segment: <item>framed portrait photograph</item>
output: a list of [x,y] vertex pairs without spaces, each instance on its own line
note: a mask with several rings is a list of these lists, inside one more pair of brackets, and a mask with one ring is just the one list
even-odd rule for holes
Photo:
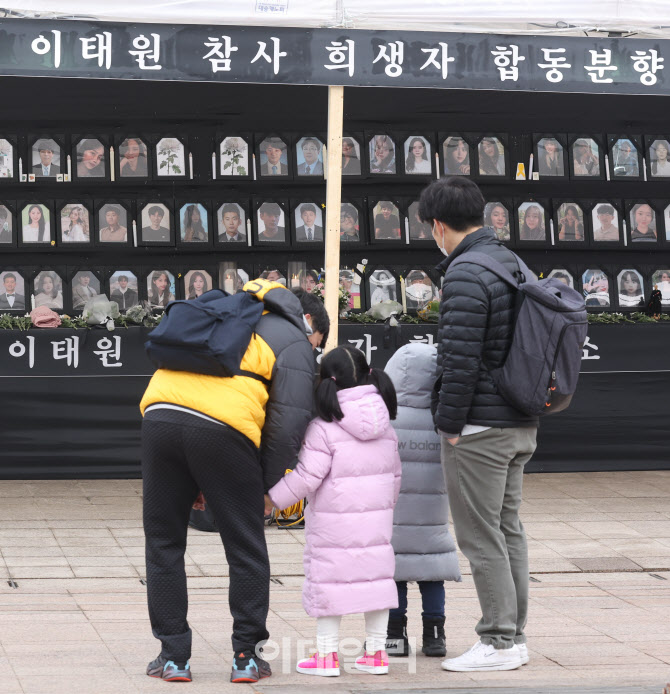
[[45,306],[57,312],[62,311],[64,307],[63,296],[63,281],[59,274],[52,270],[42,270],[37,274],[33,280],[33,286],[32,290],[35,308]]
[[598,268],[588,269],[583,273],[581,278],[582,286],[586,307],[596,309],[609,308],[611,304],[610,294],[609,279],[607,273]]
[[494,200],[486,203],[484,210],[484,222],[485,226],[491,227],[494,231],[498,240],[508,244],[512,243],[512,228],[509,203],[499,200]]
[[608,200],[596,200],[591,205],[591,244],[595,246],[610,247],[624,246],[623,220],[622,208],[619,202]]
[[155,147],[155,169],[157,178],[176,178],[183,179],[188,177],[188,154],[184,143],[179,137],[164,137],[157,140]]
[[286,205],[275,201],[265,200],[267,201],[257,202],[256,215],[256,233],[255,242],[270,247],[282,245],[286,245],[289,241],[286,228]]
[[15,149],[15,139],[0,138],[0,180],[6,179],[13,180],[16,178],[16,172],[15,168],[16,164]]
[[255,276],[251,269],[241,267],[235,262],[227,261],[219,262],[218,269],[218,274],[219,288],[232,295],[241,292],[250,279]]
[[646,136],[645,139],[647,151],[646,157],[647,175],[649,181],[654,179],[661,180],[666,179],[670,177],[670,137],[662,135],[656,136]]
[[65,245],[69,247],[81,246],[83,247],[90,246],[93,240],[92,231],[92,216],[88,204],[81,202],[69,202],[59,207],[59,228],[58,239],[59,245]]
[[[299,284],[298,286],[307,292],[312,292],[322,280],[321,279],[319,270],[313,268],[309,268],[305,265],[298,274]],[[288,288],[294,288],[294,281],[291,277],[291,286]]]
[[271,282],[275,282],[284,286],[287,286],[286,274],[287,274],[285,269],[276,265],[267,265],[258,275],[260,279],[267,280]]
[[139,209],[138,232],[138,245],[155,246],[173,246],[174,244],[172,217],[170,208],[163,202],[151,202],[143,203]]
[[324,207],[311,201],[293,202],[293,213],[294,239],[296,243],[301,244],[309,243],[322,245],[324,241]]
[[368,276],[368,285],[369,307],[388,301],[400,301],[398,287],[399,283],[394,273],[384,267],[373,270]]
[[218,177],[226,179],[231,178],[241,179],[250,178],[252,174],[251,165],[250,135],[219,135],[218,140]]
[[642,137],[633,135],[608,135],[609,157],[608,156],[610,176],[611,180],[642,180],[644,176],[644,172],[642,164]]
[[434,158],[432,146],[429,138],[425,136],[412,134],[406,138],[403,145],[404,163],[404,174],[411,175],[432,176],[434,169]]
[[185,300],[193,300],[199,298],[203,294],[213,288],[213,282],[212,275],[206,270],[203,269],[199,270],[188,270],[183,276],[182,280],[183,284],[184,296]]
[[107,150],[106,141],[98,137],[75,137],[74,140],[75,159],[76,163],[75,171],[77,179],[95,180],[108,181]]
[[657,289],[661,292],[661,302],[663,306],[670,306],[670,268],[666,268],[664,269],[659,269],[654,271],[652,275],[652,288]]
[[495,177],[503,178],[509,177],[509,161],[507,145],[505,136],[498,134],[493,135],[486,135],[478,139],[477,146],[477,170],[480,177],[490,178]]
[[576,244],[583,248],[588,242],[587,230],[588,220],[588,215],[585,215],[584,210],[581,204],[574,201],[554,200],[554,241],[555,245],[561,245]]
[[63,154],[62,142],[60,138],[50,137],[31,138],[30,151],[30,157],[28,160],[31,164],[28,170],[34,177],[35,179],[46,178],[58,180],[63,180],[63,174],[68,173],[65,159]]
[[536,134],[533,136],[534,146],[534,156],[535,160],[534,171],[536,171],[540,180],[544,179],[555,180],[568,177],[565,154],[567,138],[563,135],[555,134]]
[[117,173],[119,179],[145,179],[149,177],[149,170],[148,147],[146,138],[135,136],[129,136],[122,139],[118,142]]
[[315,136],[304,136],[297,140],[295,147],[296,167],[296,175],[299,177],[323,177],[325,163],[323,153],[323,141]]
[[380,242],[389,243],[396,245],[404,242],[404,222],[398,204],[392,200],[378,200],[371,208],[371,218],[372,222],[371,231],[371,237],[374,242]]
[[128,204],[119,201],[111,200],[98,203],[96,215],[97,227],[96,244],[101,245],[131,245],[133,241],[132,228],[132,218]]
[[541,247],[550,245],[550,239],[548,226],[547,201],[523,201],[518,204],[516,208],[517,216],[518,241],[520,247],[536,246]]
[[288,178],[291,174],[289,159],[289,155],[288,138],[275,135],[268,135],[259,141],[257,146],[256,161],[259,178],[279,176]]
[[558,280],[562,282],[567,286],[573,289],[575,288],[575,283],[573,275],[567,269],[563,268],[553,268],[547,275],[547,279],[553,278]]
[[354,268],[342,267],[339,272],[339,286],[349,294],[348,301],[348,310],[353,311],[362,311],[364,304],[362,293],[362,277],[358,271]]
[[211,245],[211,238],[209,228],[209,212],[206,206],[199,202],[188,201],[177,203],[177,213],[179,228],[179,233],[177,237],[178,245],[197,249],[203,246]]
[[163,310],[169,302],[174,301],[176,297],[176,291],[175,275],[167,269],[156,269],[150,271],[146,278],[147,299],[151,308]]
[[388,175],[397,173],[396,152],[396,145],[392,137],[388,134],[374,134],[368,138],[369,173],[375,175],[379,174]]
[[25,281],[23,275],[14,269],[0,271],[0,312],[18,312],[25,313],[27,309],[26,302]]
[[626,202],[626,208],[628,212],[628,236],[629,246],[632,248],[644,249],[651,243],[658,243],[659,237],[659,220],[655,208],[650,201],[642,200]]
[[362,212],[362,202],[357,204],[351,201],[342,201],[340,213],[340,242],[345,245],[361,243],[365,241],[364,230],[363,228],[364,216]]
[[357,136],[345,135],[342,140],[342,176],[361,176],[363,172],[362,167],[361,144],[361,139]]
[[99,277],[91,270],[85,268],[74,273],[70,281],[70,290],[72,301],[72,309],[75,311],[82,311],[87,301],[101,293],[101,283]]
[[641,274],[636,270],[628,268],[619,272],[617,276],[617,291],[619,308],[633,310],[644,310],[645,305],[644,281]]
[[405,296],[407,311],[416,312],[426,307],[432,301],[439,300],[439,292],[438,288],[426,271],[420,268],[412,268],[406,273],[405,282]]
[[470,176],[474,173],[473,166],[473,154],[471,142],[464,134],[450,134],[440,133],[440,145],[441,171],[445,176],[456,175]]
[[38,202],[32,202],[22,205],[20,217],[21,227],[21,233],[19,237],[19,245],[25,247],[48,247],[55,244],[52,214],[50,205]]
[[120,269],[113,272],[109,279],[109,291],[110,300],[116,302],[121,312],[124,313],[130,308],[140,303],[139,292],[139,284],[137,275],[133,272],[129,270]]
[[409,230],[409,238],[410,244],[416,247],[423,246],[430,247],[430,245],[435,243],[433,238],[431,225],[422,221],[419,215],[419,200],[413,200],[408,203],[406,214]]
[[8,248],[16,246],[16,238],[13,208],[6,202],[2,202],[0,205],[0,248]]
[[572,178],[579,179],[597,179],[601,180],[605,178],[604,161],[604,153],[600,137],[592,136],[583,136],[573,135],[569,138],[570,144],[570,154],[569,158],[570,166],[570,174]]
[[226,245],[230,243],[235,244],[234,248],[245,248],[248,244],[248,239],[247,210],[246,205],[239,202],[228,201],[220,204],[215,204],[215,211],[217,226],[217,233],[215,245]]

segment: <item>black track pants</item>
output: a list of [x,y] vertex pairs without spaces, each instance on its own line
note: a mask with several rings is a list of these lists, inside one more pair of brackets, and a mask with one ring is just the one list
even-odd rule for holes
[[263,521],[263,481],[257,450],[251,441],[232,428],[211,422],[187,413],[161,409],[147,413],[142,427],[143,514],[145,532],[148,605],[153,634],[162,642],[162,656],[180,663],[190,658],[192,634],[187,621],[188,601],[184,560],[190,510],[199,490],[203,492],[217,522],[230,571],[229,603],[234,622],[232,640],[234,650],[253,650],[257,643],[268,638],[266,623],[269,601],[270,570]]

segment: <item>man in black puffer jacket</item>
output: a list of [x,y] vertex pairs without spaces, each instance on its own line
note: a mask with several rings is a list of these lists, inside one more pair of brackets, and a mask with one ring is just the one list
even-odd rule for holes
[[500,396],[488,370],[502,366],[512,341],[516,292],[491,272],[476,264],[461,263],[450,269],[453,259],[473,251],[490,255],[518,277],[519,268],[515,254],[501,244],[491,228],[483,227],[484,198],[476,184],[464,177],[453,177],[433,182],[421,195],[419,213],[422,220],[431,224],[436,243],[447,259],[438,267],[444,274],[438,335],[438,372],[442,376],[436,387],[435,424],[442,436],[442,460],[447,478],[455,530],[459,546],[469,560],[483,615],[476,628],[480,640],[465,654],[442,662],[443,669],[454,671],[514,670],[529,661],[525,633],[528,599],[528,557],[525,533],[519,517],[524,466],[530,459],[536,447],[537,419],[516,410]]

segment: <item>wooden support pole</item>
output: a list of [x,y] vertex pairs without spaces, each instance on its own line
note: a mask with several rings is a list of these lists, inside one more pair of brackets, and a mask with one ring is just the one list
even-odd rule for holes
[[325,300],[325,307],[330,319],[330,330],[325,350],[326,352],[338,345],[338,326],[339,310],[338,306],[340,257],[340,222],[342,166],[343,102],[344,95],[342,86],[328,86],[328,129],[326,195],[325,254],[325,282],[324,286]]

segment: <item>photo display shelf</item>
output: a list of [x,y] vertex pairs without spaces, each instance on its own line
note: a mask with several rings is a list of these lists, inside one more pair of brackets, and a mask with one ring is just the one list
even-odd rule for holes
[[[325,225],[326,134],[321,131],[236,133],[209,130],[204,135],[142,132],[0,133],[0,313],[21,314],[39,305],[76,315],[90,297],[104,292],[124,311],[142,302],[159,312],[172,299],[192,299],[213,287],[238,292],[247,281],[259,276],[310,291],[322,284]],[[342,144],[343,187],[340,214],[341,266],[339,280],[349,311],[363,311],[385,300],[396,300],[411,314],[439,298],[440,277],[434,266],[439,262],[430,226],[419,219],[419,192],[432,180],[450,175],[467,176],[479,184],[486,198],[484,220],[500,241],[521,254],[538,276],[557,278],[584,294],[589,311],[640,311],[657,288],[664,308],[670,309],[670,229],[670,197],[664,184],[670,180],[670,135],[629,133],[526,133],[392,130],[381,128],[344,130]]]

